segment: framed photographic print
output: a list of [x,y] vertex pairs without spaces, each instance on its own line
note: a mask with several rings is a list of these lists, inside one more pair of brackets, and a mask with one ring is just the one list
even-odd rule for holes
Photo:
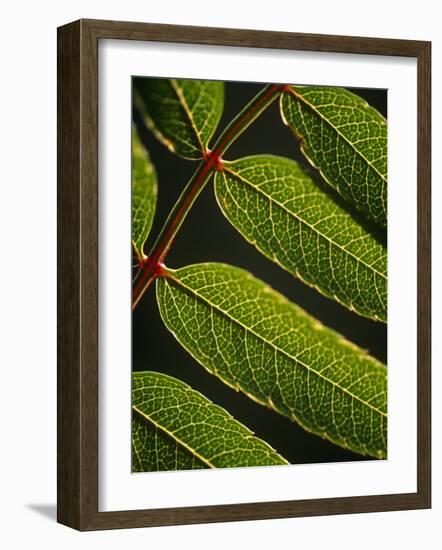
[[58,28],[58,521],[77,529],[86,530],[426,508],[430,505],[430,42],[85,20]]

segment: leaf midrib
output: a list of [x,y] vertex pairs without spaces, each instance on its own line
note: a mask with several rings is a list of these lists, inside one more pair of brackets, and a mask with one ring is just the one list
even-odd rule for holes
[[355,259],[359,263],[360,263],[370,270],[371,270],[387,281],[387,277],[372,266],[368,264],[340,245],[321,232],[298,215],[291,211],[278,201],[268,195],[239,174],[233,171],[226,165],[224,165],[224,170],[228,172],[233,176],[248,185],[271,202],[275,204],[285,211],[294,218],[303,224],[329,243]]
[[188,118],[194,132],[199,145],[201,154],[204,155],[205,153],[205,147],[202,142],[191,111],[188,105],[183,92],[176,79],[171,79],[172,88],[176,95],[180,104],[181,104]]
[[163,433],[167,435],[171,439],[191,453],[191,455],[195,457],[210,468],[216,468],[211,462],[200,455],[196,450],[192,448],[181,439],[172,432],[162,425],[156,421],[148,414],[140,410],[137,406],[133,405],[132,407],[134,411],[153,425]]
[[188,286],[181,280],[174,277],[174,272],[169,270],[166,277],[181,286],[190,293],[195,295],[201,301],[205,303],[226,317],[231,321],[250,333],[265,344],[273,348],[276,352],[281,354],[300,365],[306,370],[322,379],[348,396],[352,399],[371,409],[382,416],[386,417],[387,414],[370,404],[364,401],[349,391],[328,378],[321,373],[316,371],[306,364],[286,351],[278,347],[274,344],[264,339],[262,336],[233,317],[226,311],[222,310],[219,306],[211,302],[194,289]]
[[306,99],[303,95],[299,93],[290,86],[286,92],[290,94],[301,101],[306,105],[324,122],[342,138],[353,150],[358,156],[367,163],[370,167],[381,179],[384,184],[388,183],[387,182],[387,177],[380,173],[378,169],[366,158],[364,154],[360,151],[341,133],[337,127],[333,126],[333,124],[317,110],[317,108]]

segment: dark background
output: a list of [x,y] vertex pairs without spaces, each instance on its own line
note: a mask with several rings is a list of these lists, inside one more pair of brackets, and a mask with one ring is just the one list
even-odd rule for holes
[[[292,463],[307,463],[360,460],[364,457],[343,449],[305,431],[287,418],[267,409],[225,385],[196,362],[181,346],[163,324],[158,311],[153,286],[144,296],[133,314],[133,371],[153,370],[169,374],[185,382],[228,411]],[[359,316],[307,286],[263,256],[240,235],[224,217],[215,200],[212,182],[209,183],[199,197],[180,230],[165,262],[169,268],[177,268],[194,263],[211,261],[224,262],[246,269],[302,307],[325,324],[340,332],[383,362],[387,360],[387,326]],[[168,214],[183,188],[197,167],[198,161],[184,160],[168,151],[146,128],[136,110],[133,117],[142,141],[149,151],[157,173],[159,190],[157,210],[145,252],[150,249]],[[251,154],[276,154],[297,160],[306,165],[292,132],[283,124],[279,111],[279,102],[277,99],[239,138],[226,153],[225,158],[231,160]],[[227,83],[225,87],[225,105],[222,118],[212,141],[212,145],[225,126],[264,85],[253,83]],[[387,111],[387,90],[351,89],[365,99],[386,117]]]

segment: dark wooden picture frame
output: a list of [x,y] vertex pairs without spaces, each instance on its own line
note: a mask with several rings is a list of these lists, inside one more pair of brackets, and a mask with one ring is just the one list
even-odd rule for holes
[[[431,378],[430,366],[431,322],[430,240],[431,126],[431,46],[429,42],[400,40],[182,26],[94,20],[80,20],[58,28],[58,460],[58,522],[80,530],[90,530],[337,514],[427,508],[431,507]],[[417,199],[418,221],[417,418],[417,492],[413,493],[191,507],[107,512],[98,512],[98,160],[98,43],[99,39],[117,39],[325,52],[413,57],[417,59],[418,81],[418,194]]]

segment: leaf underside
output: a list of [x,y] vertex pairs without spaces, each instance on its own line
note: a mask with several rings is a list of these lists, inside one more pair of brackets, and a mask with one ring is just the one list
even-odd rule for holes
[[133,372],[132,402],[133,410],[132,440],[133,458],[132,472],[187,469],[277,465],[287,464],[286,460],[279,455],[266,443],[253,435],[251,431],[232,417],[227,411],[216,405],[181,381],[161,373],[151,372]]
[[157,280],[157,297],[161,315],[167,327],[198,362],[228,385],[297,422],[307,430],[353,451],[378,458],[385,458],[387,450],[387,374],[386,367],[338,334],[322,325],[297,306],[269,287],[243,270],[222,264],[199,264],[168,272],[168,276]]
[[215,191],[218,202],[225,216],[243,236],[267,257],[321,292],[360,314],[379,320],[387,321],[387,253],[386,249],[335,200],[305,173],[296,162],[280,157],[267,155],[248,157],[232,162],[224,162],[222,171],[215,173]]
[[136,81],[137,91],[142,101],[143,113],[148,125],[154,132],[158,139],[172,151],[182,157],[189,159],[199,159],[203,158],[208,149],[209,142],[219,122],[224,107],[224,86],[222,82],[194,80],[144,78]]
[[281,97],[281,112],[284,121],[301,141],[301,149],[307,158],[321,173],[325,180],[369,219],[382,227],[387,225],[387,122],[378,111],[367,104],[364,100],[344,89],[313,86],[291,86]]
[[201,469],[208,467],[188,451],[143,418],[143,417],[133,410],[132,427],[132,473],[160,471],[169,471]]
[[132,131],[132,242],[136,253],[140,261],[143,257],[143,247],[151,229],[155,212],[157,199],[157,179],[155,170],[147,151],[141,143],[139,139],[135,127]]

